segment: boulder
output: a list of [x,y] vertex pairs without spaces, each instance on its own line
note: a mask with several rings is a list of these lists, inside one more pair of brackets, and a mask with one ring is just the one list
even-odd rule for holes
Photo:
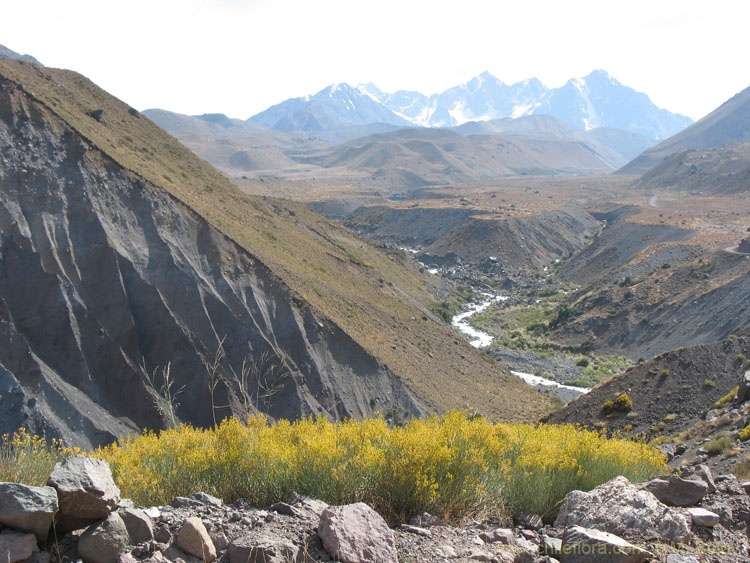
[[15,563],[19,561],[23,561],[30,558],[34,552],[38,551],[37,541],[35,535],[31,533],[18,532],[9,530],[4,530],[0,535],[0,562],[5,563]]
[[233,540],[229,547],[229,563],[287,563],[297,561],[299,554],[299,548],[289,541],[285,539],[267,534],[249,534]]
[[720,518],[718,514],[702,508],[692,507],[687,509],[687,511],[691,517],[692,523],[696,525],[708,527],[712,527],[720,523]]
[[55,513],[58,509],[58,499],[56,491],[51,487],[35,487],[14,483],[8,483],[2,482],[0,486],[0,523],[24,531],[32,532],[40,542],[46,540]]
[[223,501],[216,497],[206,493],[202,492],[188,494],[188,498],[199,502],[205,505],[217,507],[223,506]]
[[567,528],[563,536],[560,559],[561,563],[600,563],[604,561],[608,563],[641,563],[654,556],[649,552],[636,546],[613,534],[594,529],[589,529],[578,526]]
[[288,504],[308,511],[319,517],[322,512],[330,505],[320,500],[293,492],[291,492]]
[[696,505],[709,491],[709,486],[702,480],[697,478],[686,479],[676,475],[669,475],[655,478],[642,484],[641,488],[652,493],[663,503],[669,506],[687,507]]
[[634,486],[624,476],[619,476],[597,487],[590,492],[572,491],[564,498],[555,522],[556,527],[580,526],[587,528],[593,528],[618,535],[636,534],[649,537],[655,534],[665,541],[672,542],[683,542],[689,539],[690,535],[689,523],[683,514],[664,505],[650,491],[640,490]]
[[56,531],[64,532],[80,529],[105,518],[117,505],[120,499],[120,492],[113,480],[109,464],[105,461],[81,455],[67,457],[63,462],[56,464],[46,484],[56,489],[59,502],[59,510],[55,518]]
[[116,563],[119,555],[126,551],[129,541],[128,531],[121,517],[114,512],[108,515],[106,519],[91,526],[81,534],[78,543],[78,556],[86,563]]
[[498,528],[491,531],[486,531],[479,534],[479,536],[484,542],[489,544],[496,543],[500,543],[511,546],[517,544],[512,530],[504,528]]
[[381,516],[363,502],[347,505],[329,507],[322,512],[318,527],[318,533],[325,549],[333,558],[342,563],[397,563],[398,559],[394,535]]
[[178,533],[176,542],[178,547],[187,554],[192,555],[202,560],[206,563],[210,563],[215,559],[217,555],[215,547],[202,521],[196,517],[191,517],[185,520]]
[[708,487],[708,493],[710,494],[716,492],[717,488],[710,468],[704,464],[700,464],[695,466],[687,468],[682,472],[681,477],[685,479],[702,480]]
[[150,541],[154,539],[153,526],[151,519],[144,511],[133,508],[126,508],[118,511],[118,512],[126,526],[129,536],[131,544],[138,544],[144,542]]

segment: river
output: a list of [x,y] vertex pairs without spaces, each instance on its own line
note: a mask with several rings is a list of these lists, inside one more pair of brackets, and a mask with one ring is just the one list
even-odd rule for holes
[[[451,325],[470,338],[470,344],[476,348],[486,348],[493,342],[493,336],[470,325],[468,319],[473,315],[484,311],[494,303],[507,300],[508,296],[494,295],[482,292],[483,301],[470,304],[465,311],[454,316]],[[556,381],[532,374],[510,370],[515,375],[531,386],[539,388],[548,387],[558,391],[569,400],[571,395],[578,395],[588,393],[591,389],[562,384]]]

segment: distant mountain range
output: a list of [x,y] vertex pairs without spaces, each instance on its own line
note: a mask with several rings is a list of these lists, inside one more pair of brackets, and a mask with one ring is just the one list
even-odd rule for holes
[[670,155],[690,149],[707,149],[730,143],[741,141],[750,141],[750,86],[734,96],[719,107],[689,127],[660,143],[650,148],[619,171],[624,174],[642,174],[651,169]]
[[38,65],[43,66],[39,61],[32,56],[27,54],[20,54],[0,44],[0,58],[4,58],[11,59],[20,60],[33,63]]
[[[230,175],[297,173],[302,168],[334,168],[365,174],[386,184],[416,186],[474,181],[511,175],[544,174],[606,173],[620,167],[655,142],[647,137],[619,129],[602,127],[586,131],[575,128],[550,115],[534,115],[481,122],[471,122],[451,128],[403,127],[383,124],[346,126],[330,130],[323,135],[311,133],[267,130],[255,124],[214,114],[191,117],[153,108],[142,113],[212,164]],[[321,138],[335,142],[333,146]]]
[[332,85],[311,96],[290,99],[275,105],[248,120],[271,130],[302,131],[314,134],[344,127],[361,126],[377,123],[398,127],[413,125],[427,127],[451,127],[474,121],[489,121],[503,118],[545,114],[554,116],[574,127],[584,130],[605,127],[622,129],[657,141],[671,136],[693,123],[690,118],[661,109],[653,104],[646,95],[621,84],[604,71],[598,70],[583,78],[573,78],[559,88],[548,88],[536,78],[508,85],[486,72],[465,83],[429,97],[418,92],[400,91],[391,94],[383,92],[371,83],[354,87],[344,83]]

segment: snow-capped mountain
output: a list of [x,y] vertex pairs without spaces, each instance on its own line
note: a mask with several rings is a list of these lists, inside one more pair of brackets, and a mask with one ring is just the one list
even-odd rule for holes
[[397,115],[391,110],[361,90],[344,83],[339,83],[327,87],[314,95],[290,99],[271,107],[247,120],[268,129],[287,131],[303,131],[312,133],[357,125],[365,125],[373,123],[384,123],[399,126],[407,126],[411,124],[408,120]]
[[252,117],[250,121],[271,129],[308,131],[312,132],[354,125],[363,125],[378,122],[393,125],[415,125],[429,127],[450,127],[473,121],[487,121],[510,117],[515,118],[530,115],[552,115],[577,128],[585,130],[601,127],[618,128],[658,140],[668,137],[690,125],[691,119],[659,108],[652,103],[647,96],[619,83],[605,71],[597,70],[585,77],[571,79],[563,86],[551,89],[535,78],[508,85],[487,72],[438,94],[427,96],[418,92],[401,90],[394,93],[385,93],[371,83],[352,87],[346,84],[333,85],[312,96],[288,100]]

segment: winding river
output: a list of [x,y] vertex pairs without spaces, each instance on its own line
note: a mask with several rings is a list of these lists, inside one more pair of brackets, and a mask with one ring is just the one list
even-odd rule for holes
[[[507,296],[494,295],[483,293],[484,300],[478,303],[470,304],[465,311],[454,316],[451,323],[457,330],[470,338],[470,344],[476,348],[486,348],[493,342],[493,336],[470,325],[468,319],[473,315],[484,311],[494,303],[507,300]],[[588,393],[591,389],[562,384],[556,381],[528,373],[510,370],[512,373],[528,384],[535,387],[550,387],[578,395]]]

